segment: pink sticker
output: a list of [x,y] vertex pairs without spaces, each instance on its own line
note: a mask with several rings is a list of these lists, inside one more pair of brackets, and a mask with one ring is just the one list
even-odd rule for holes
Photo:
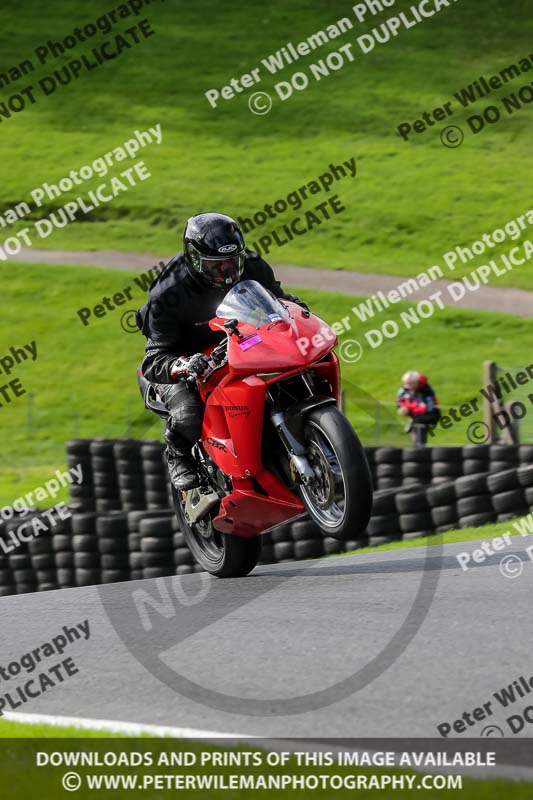
[[253,334],[245,339],[239,343],[240,348],[245,351],[258,344],[262,341],[258,334]]

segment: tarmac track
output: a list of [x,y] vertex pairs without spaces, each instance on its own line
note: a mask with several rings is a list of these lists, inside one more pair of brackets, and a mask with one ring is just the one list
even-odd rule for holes
[[[491,700],[492,714],[455,737],[478,737],[489,723],[500,726],[506,738],[514,738],[505,720],[533,703],[533,692],[504,710],[492,695],[523,675],[528,680],[533,674],[533,636],[530,599],[533,564],[525,551],[533,542],[533,536],[514,539],[512,547],[463,573],[455,554],[476,549],[475,542],[381,552],[260,567],[246,579],[218,581],[201,574],[2,598],[0,665],[4,665],[58,635],[63,626],[90,620],[90,640],[73,641],[62,657],[71,656],[80,672],[16,711],[187,727],[230,734],[323,739],[327,737],[440,737],[436,726],[456,719]],[[522,575],[506,579],[499,566],[500,559],[513,553],[522,559]],[[1,693],[24,681],[0,682]],[[528,723],[518,736],[532,736],[533,729]],[[47,667],[60,660],[54,656],[43,662]]]

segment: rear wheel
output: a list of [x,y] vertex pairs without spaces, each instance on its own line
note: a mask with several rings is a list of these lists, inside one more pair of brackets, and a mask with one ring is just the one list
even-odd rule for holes
[[186,518],[180,492],[173,490],[174,505],[185,541],[197,563],[205,570],[216,577],[223,578],[242,577],[250,573],[257,564],[261,551],[261,539],[257,536],[246,538],[231,534],[222,533],[213,528],[212,519],[218,512],[218,508],[214,509],[198,522],[190,525]]
[[344,415],[336,407],[328,406],[316,409],[307,416],[304,426],[304,434],[309,460],[316,478],[305,485],[300,485],[300,492],[304,503],[311,517],[326,535],[341,540],[356,539],[364,535],[372,512],[372,480],[364,449],[357,435]]

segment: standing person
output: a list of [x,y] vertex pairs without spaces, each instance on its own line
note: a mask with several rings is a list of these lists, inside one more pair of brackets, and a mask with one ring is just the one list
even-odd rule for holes
[[426,376],[416,371],[408,371],[402,377],[402,387],[398,390],[397,399],[398,415],[411,417],[411,421],[404,431],[411,434],[414,445],[425,445],[427,441],[428,430],[436,425],[440,418],[441,412],[435,392],[429,383]]

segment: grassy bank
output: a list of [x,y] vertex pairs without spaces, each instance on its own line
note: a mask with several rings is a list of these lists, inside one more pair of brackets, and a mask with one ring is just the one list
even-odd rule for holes
[[449,544],[486,540],[491,540],[496,537],[500,537],[505,533],[509,533],[515,540],[517,544],[521,541],[521,536],[513,526],[513,522],[505,522],[486,525],[478,528],[466,528],[420,538],[388,543],[377,547],[367,547],[346,553],[342,555],[350,555],[368,553],[374,554],[383,551],[411,549],[415,547],[438,546]]
[[[359,24],[348,4],[338,4],[271,1],[267,6],[255,0],[243,7],[226,7],[222,16],[213,0],[178,8],[168,3],[151,3],[138,17],[122,19],[116,28],[39,65],[33,51],[49,39],[61,40],[74,29],[109,11],[109,3],[98,0],[88,8],[69,0],[50,0],[44,17],[36,0],[27,0],[23,20],[17,7],[4,8],[1,39],[4,70],[30,57],[36,69],[0,91],[1,101],[57,70],[147,16],[155,35],[44,97],[36,87],[37,101],[0,124],[0,157],[3,165],[0,204],[2,214],[42,184],[55,182],[129,139],[135,130],[162,124],[163,142],[140,152],[152,177],[35,244],[52,249],[113,249],[170,254],[176,250],[185,218],[199,210],[219,209],[244,218],[318,178],[330,166],[356,157],[358,176],[334,183],[329,196],[337,192],[346,210],[284,246],[271,249],[273,262],[408,275],[442,262],[442,254],[460,244],[465,246],[526,211],[530,205],[529,185],[531,105],[472,135],[465,119],[531,81],[527,72],[466,110],[452,96],[482,75],[493,75],[531,53],[525,0],[486,0],[482,15],[475,4],[457,3],[364,55],[355,40],[398,11],[410,9],[410,0],[399,0],[393,9]],[[296,44],[344,17],[351,18],[354,28],[272,76],[260,62],[289,42]],[[281,102],[273,86],[308,68],[345,44],[351,44],[355,60]],[[259,67],[262,82],[212,109],[203,94]],[[450,100],[455,114],[404,143],[396,132],[399,124],[413,121]],[[19,223],[22,228],[110,178],[97,178],[54,200]],[[301,210],[290,209],[249,234],[250,241],[286,223],[327,197],[323,193],[308,197]],[[439,135],[445,125],[454,123],[466,129],[465,145],[457,149],[443,148]],[[263,117],[249,113],[248,100],[254,90],[267,91],[275,101],[272,111]],[[499,284],[533,289],[532,270],[518,269],[497,280]],[[131,164],[129,159],[113,168],[112,175]],[[508,244],[501,244],[491,254],[508,251]],[[472,266],[464,265],[455,274],[467,273]]]

